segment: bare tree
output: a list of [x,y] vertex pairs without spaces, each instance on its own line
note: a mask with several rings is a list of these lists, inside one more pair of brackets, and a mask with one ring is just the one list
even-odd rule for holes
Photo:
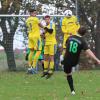
[[[0,26],[2,30],[3,35],[3,39],[4,40],[0,41],[0,43],[4,48],[7,58],[7,61],[9,70],[14,71],[16,70],[16,65],[14,57],[13,46],[13,38],[18,25],[18,18],[12,18],[8,17],[4,16],[6,17],[1,17],[0,20]],[[22,1],[20,0],[2,0],[1,3],[2,6],[0,10],[0,14],[13,14],[11,13],[17,14],[19,13],[20,7]],[[7,24],[9,27],[10,32],[9,30],[8,32],[8,29]]]

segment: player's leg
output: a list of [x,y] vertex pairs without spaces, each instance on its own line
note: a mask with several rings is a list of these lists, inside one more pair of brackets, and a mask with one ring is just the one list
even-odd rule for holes
[[67,76],[67,80],[72,94],[73,96],[75,93],[75,91],[73,83],[73,78],[71,73],[68,73]]
[[34,56],[33,62],[32,66],[35,73],[37,73],[36,69],[39,56],[41,53],[41,51],[37,51],[35,55]]
[[35,50],[30,48],[30,52],[28,58],[28,66],[29,64],[28,69],[28,73],[33,74],[32,67],[32,62],[33,64],[32,59],[34,51]]
[[36,72],[36,68],[39,57],[41,53],[42,47],[42,45],[40,37],[36,39],[35,40],[34,42],[35,46],[34,47],[36,51],[36,55],[35,53],[32,66],[34,71],[35,72]]
[[44,68],[42,77],[43,77],[48,74],[49,61],[48,48],[49,50],[48,45],[45,45],[44,48]]
[[28,59],[29,59],[29,66],[32,66],[32,59],[34,51],[35,50],[30,48],[30,51]]
[[54,57],[56,53],[57,49],[57,45],[55,44],[51,45],[49,47],[49,52],[50,64],[50,70],[54,70]]
[[64,64],[64,72],[65,72],[67,76],[67,80],[72,94],[73,96],[75,93],[75,91],[73,83],[72,71],[72,67],[71,66],[66,64],[65,66]]
[[32,69],[32,63],[33,63],[32,59],[34,51],[34,42],[32,37],[29,37],[29,42],[28,47],[30,50],[30,52],[28,58],[28,73],[29,73],[33,74]]
[[49,57],[48,54],[44,54],[44,66],[43,73],[41,77],[43,77],[48,74],[49,61]]
[[38,60],[40,61],[40,66],[41,64],[43,71],[44,69],[44,60],[43,53],[41,53]]
[[49,60],[50,62],[48,74],[47,78],[51,77],[52,73],[53,75],[54,67],[54,56],[55,50],[54,46],[56,45],[52,44],[54,45],[49,45]]
[[46,78],[48,79],[49,78],[53,75],[54,69],[54,55],[49,55],[50,60],[49,58],[50,61],[48,74]]

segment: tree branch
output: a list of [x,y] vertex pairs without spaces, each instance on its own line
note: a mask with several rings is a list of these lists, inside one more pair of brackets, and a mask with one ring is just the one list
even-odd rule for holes
[[[94,26],[88,19],[88,15],[87,15],[84,7],[80,1],[78,0],[78,6],[80,11],[84,17],[84,18],[86,22],[90,27],[92,30],[94,27]],[[75,3],[75,0],[72,0],[73,3]]]
[[6,22],[6,18],[4,17],[5,18],[1,18],[1,20],[0,24],[3,34],[3,41],[6,41],[7,33],[8,33],[7,30],[5,20]]
[[11,26],[11,32],[14,36],[16,30],[18,26],[18,16],[17,18],[16,16],[14,25]]
[[4,47],[4,42],[0,40],[0,45]]
[[96,20],[97,24],[96,22],[97,26],[97,29],[100,33],[100,0],[97,0],[98,7],[97,8],[97,22]]

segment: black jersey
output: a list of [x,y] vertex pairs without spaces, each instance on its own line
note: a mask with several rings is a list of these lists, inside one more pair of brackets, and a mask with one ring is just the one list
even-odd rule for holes
[[80,54],[82,50],[87,50],[88,48],[87,42],[86,42],[84,38],[76,35],[72,35],[74,36],[70,36],[66,42],[66,51],[64,59],[64,63],[71,66],[74,66],[78,63]]

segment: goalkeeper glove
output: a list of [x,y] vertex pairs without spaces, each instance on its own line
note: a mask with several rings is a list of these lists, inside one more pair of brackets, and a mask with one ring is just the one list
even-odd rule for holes
[[51,34],[52,34],[53,30],[54,29],[48,29],[46,26],[44,29]]

